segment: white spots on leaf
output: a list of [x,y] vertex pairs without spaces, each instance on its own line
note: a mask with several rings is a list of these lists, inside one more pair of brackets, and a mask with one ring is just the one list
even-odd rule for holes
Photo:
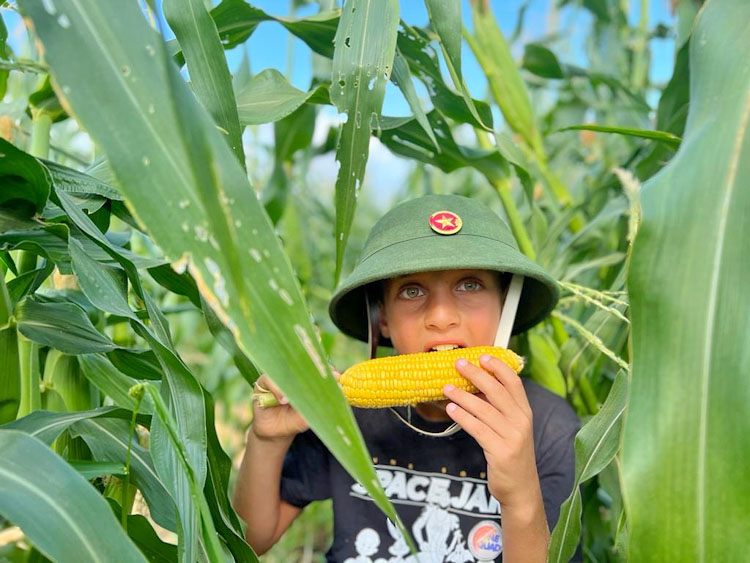
[[61,14],[57,19],[58,24],[63,28],[66,29],[70,28],[71,24],[70,20],[66,14]]
[[148,43],[145,47],[145,48],[147,52],[150,56],[154,56],[155,55],[155,51],[154,47],[149,44]]
[[252,234],[254,235],[258,235],[258,230],[255,228],[252,229]]
[[292,298],[286,290],[282,289],[280,289],[278,293],[281,298],[287,305],[291,306],[295,303],[294,302]]
[[180,259],[170,264],[172,269],[179,274],[183,274],[188,267],[189,262],[190,258],[190,254],[185,252]]
[[321,377],[326,378],[328,377],[328,373],[326,367],[321,358],[310,336],[305,329],[305,328],[296,323],[293,327],[298,338],[316,367]]
[[208,231],[201,225],[197,225],[194,229],[195,234],[198,241],[203,242],[207,242],[209,235]]
[[340,435],[347,446],[352,446],[351,441],[347,435],[346,434],[344,430],[341,426],[337,426],[337,430],[339,434]]
[[189,226],[187,222],[183,222],[181,225],[181,227],[184,232],[188,232],[189,230]]
[[344,239],[344,233],[342,232],[340,232],[339,239],[341,241],[345,240]]
[[263,250],[263,254],[266,258],[270,258],[270,252],[266,249]]
[[223,306],[227,308],[229,301],[229,296],[226,290],[226,284],[218,265],[215,261],[208,257],[204,259],[204,264],[214,279],[213,288],[215,294]]
[[240,228],[242,225],[242,224],[241,220],[237,219],[238,220],[235,220],[234,224],[236,228]]
[[65,95],[69,95],[71,91],[71,88],[67,85],[63,85],[62,88],[62,90]]
[[56,8],[52,0],[42,0],[42,2],[44,9],[49,15],[53,15],[54,16],[57,12]]
[[209,242],[212,247],[216,250],[220,250],[220,247],[217,240],[216,239],[213,235],[214,234],[209,234]]
[[249,252],[251,256],[256,262],[260,263],[262,259],[262,257],[260,253],[257,249],[253,248],[249,248]]
[[155,114],[155,107],[153,104],[149,104],[147,109],[148,113],[152,115]]
[[184,209],[188,207],[190,205],[190,201],[187,199],[183,199],[178,202],[178,205],[180,209]]
[[145,155],[142,159],[142,162],[144,166],[148,167],[150,164],[150,159],[146,156]]
[[124,65],[121,67],[121,71],[124,77],[129,77],[132,73],[131,69],[128,65]]
[[268,284],[269,282],[269,286],[272,290],[277,291],[279,290],[279,288],[278,284],[275,279],[271,278],[270,278]]

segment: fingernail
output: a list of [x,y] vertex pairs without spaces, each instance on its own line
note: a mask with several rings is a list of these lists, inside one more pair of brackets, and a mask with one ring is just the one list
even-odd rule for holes
[[285,405],[289,404],[289,401],[287,397],[286,396],[282,396],[279,402],[281,405]]
[[451,413],[455,411],[457,407],[454,403],[449,403],[446,407],[446,412]]
[[491,357],[490,355],[486,354],[482,354],[479,359],[481,363],[487,363],[490,361]]
[[452,392],[455,388],[455,386],[451,384],[448,384],[443,387],[444,393],[448,393]]
[[460,360],[459,358],[456,362],[457,367],[463,368],[463,367],[467,366],[469,362],[466,359],[462,358]]

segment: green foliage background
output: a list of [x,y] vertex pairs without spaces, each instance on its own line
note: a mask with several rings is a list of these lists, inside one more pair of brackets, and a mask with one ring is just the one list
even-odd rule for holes
[[[523,10],[514,35],[504,38],[486,2],[472,1],[470,31],[453,1],[425,0],[431,25],[423,28],[399,20],[398,1],[382,5],[350,0],[340,10],[320,1],[320,14],[309,17],[276,17],[240,0],[224,0],[210,10],[202,0],[167,0],[162,9],[177,39],[164,44],[151,2],[19,1],[32,41],[18,54],[9,47],[5,26],[0,27],[0,266],[0,439],[8,455],[0,463],[0,474],[19,486],[0,490],[0,524],[11,541],[0,542],[0,556],[12,560],[84,560],[66,541],[98,536],[150,560],[255,560],[228,500],[250,418],[249,388],[261,370],[277,382],[345,466],[392,516],[349,410],[329,375],[325,359],[342,368],[365,357],[364,346],[342,337],[327,319],[326,306],[341,273],[349,271],[369,227],[386,207],[364,170],[372,137],[411,163],[409,177],[393,201],[428,193],[457,193],[482,200],[508,220],[522,250],[559,278],[564,296],[551,318],[510,343],[529,359],[526,374],[569,400],[585,424],[576,441],[577,483],[552,535],[550,560],[568,561],[581,537],[585,560],[733,560],[749,531],[747,498],[732,476],[750,463],[750,445],[741,430],[750,359],[739,343],[750,341],[750,327],[739,312],[750,308],[742,289],[750,280],[740,252],[750,203],[741,187],[750,174],[747,135],[750,93],[748,7],[740,0],[709,0],[703,10],[692,0],[675,1],[676,29],[653,27],[645,0],[637,26],[627,23],[628,2],[612,0],[569,2],[593,17],[586,39],[587,69],[564,61],[570,38],[555,33],[522,46]],[[231,77],[223,51],[245,42],[264,20],[281,25],[313,51],[314,79],[305,92],[273,68],[251,75],[247,61]],[[264,561],[320,560],[331,535],[330,503],[309,507]],[[675,38],[674,71],[667,85],[649,83],[649,39],[667,34]],[[462,71],[462,42],[487,76],[488,92],[469,92]],[[405,119],[381,114],[387,80],[398,86],[413,114]],[[311,173],[316,157],[331,153],[341,168],[333,187]],[[348,117],[314,144],[313,127],[334,109]],[[57,508],[70,530],[30,491],[55,489]],[[262,143],[259,125],[272,122],[274,143]],[[87,515],[65,505],[68,498],[91,508]],[[54,483],[23,464],[55,473]],[[416,82],[426,87],[427,99],[417,96]],[[90,560],[104,548],[91,543]],[[189,71],[189,86],[177,69]]]

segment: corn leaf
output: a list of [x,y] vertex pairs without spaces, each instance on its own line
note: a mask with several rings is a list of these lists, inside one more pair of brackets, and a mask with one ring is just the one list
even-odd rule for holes
[[[166,320],[145,291],[133,264],[118,251],[101,233],[87,216],[72,204],[67,193],[56,192],[59,201],[72,220],[124,268],[135,291],[145,304],[151,324],[148,328],[130,310],[123,287],[104,265],[78,251],[72,238],[70,248],[81,288],[85,295],[99,308],[107,312],[130,318],[136,330],[150,345],[160,363],[165,377],[161,388],[171,399],[180,436],[194,471],[194,477],[202,485],[206,472],[206,432],[204,420],[202,389],[176,353],[172,345]],[[197,547],[198,515],[190,485],[179,465],[178,455],[167,438],[159,419],[154,419],[151,430],[151,438],[155,453],[154,460],[158,471],[176,502],[182,521],[182,541],[180,545],[181,558],[191,560]]]
[[228,66],[215,24],[209,13],[203,0],[165,0],[162,6],[165,16],[179,43],[186,61],[192,86],[201,102],[227,137],[227,141],[244,168],[245,158],[241,137],[242,133]]
[[69,354],[105,352],[113,350],[116,346],[108,337],[97,330],[81,308],[72,302],[57,302],[47,301],[38,296],[29,296],[16,307],[15,313],[18,329],[26,338],[40,344],[48,346]]
[[437,34],[438,40],[444,54],[446,63],[455,83],[456,88],[461,92],[467,107],[473,117],[483,129],[491,128],[484,123],[479,115],[463,78],[461,60],[462,25],[461,4],[452,0],[425,0],[431,25]]
[[93,194],[101,196],[111,200],[122,200],[122,196],[116,188],[95,177],[48,160],[43,159],[39,159],[49,173],[51,181],[57,191],[63,191],[70,194],[76,194],[89,195]]
[[83,477],[88,480],[109,475],[124,476],[127,470],[125,465],[121,463],[94,461],[70,460],[67,462]]
[[21,528],[37,549],[53,560],[67,561],[74,553],[76,561],[97,562],[110,560],[113,553],[123,560],[147,562],[145,558],[122,530],[104,498],[74,469],[37,439],[18,431],[0,429],[0,448],[3,452],[0,462],[0,514]]
[[[68,105],[106,153],[119,184],[137,216],[177,268],[187,265],[197,282],[201,293],[225,325],[230,328],[244,353],[277,383],[341,463],[362,483],[394,522],[400,521],[380,487],[351,412],[329,370],[290,265],[244,173],[206,112],[192,97],[173,66],[159,56],[160,40],[145,22],[135,3],[118,4],[57,0],[54,17],[35,2],[23,0],[20,8],[33,23],[41,43],[55,46],[46,50],[48,61]],[[118,120],[102,119],[102,113],[89,102],[93,98],[105,97],[118,107]],[[145,332],[139,332],[158,352],[163,369],[178,361]],[[144,293],[154,331],[168,336],[164,322],[153,314],[148,293]],[[208,151],[210,157],[191,163],[191,155]],[[195,137],[184,137],[184,130],[201,134],[194,147]],[[62,14],[67,28],[58,24]],[[153,115],[144,110],[153,104]],[[209,180],[199,184],[197,177]],[[192,123],[184,123],[186,114]]]
[[665,144],[674,150],[679,147],[681,140],[679,137],[668,132],[652,130],[644,130],[621,127],[602,126],[594,125],[577,125],[570,126],[560,129],[560,131],[579,130],[585,130],[608,133],[613,133],[633,137],[651,139],[658,141]]
[[328,101],[328,93],[326,87],[320,86],[306,92],[299,90],[293,86],[276,69],[268,68],[252,77],[237,95],[237,106],[240,121],[245,125],[275,122],[289,115],[310,99],[325,103]]
[[[176,514],[176,507],[164,482],[158,475],[153,463],[151,453],[140,445],[136,434],[130,446],[130,480],[142,493],[149,507],[152,516],[158,524],[172,531],[177,531]],[[84,440],[96,459],[124,464],[127,459],[129,436],[129,420],[100,417],[80,420],[72,424],[70,428],[71,434]]]
[[599,412],[586,423],[575,437],[576,463],[576,476],[571,494],[561,507],[558,521],[551,535],[548,561],[557,563],[570,561],[574,554],[580,537],[582,504],[580,485],[585,481],[592,478],[608,466],[618,450],[624,413],[627,405],[628,385],[628,377],[626,372],[620,370],[605,402]]
[[[161,540],[149,522],[145,517],[138,514],[127,515],[127,534],[140,550],[147,558],[150,563],[173,563],[177,558],[177,547]],[[107,498],[111,508],[117,519],[121,522],[121,509],[119,504],[113,498]]]
[[[129,389],[140,381],[130,377],[117,370],[108,358],[103,354],[80,354],[78,359],[83,375],[94,385],[108,397],[112,399],[114,404],[127,409],[134,410],[136,405],[136,400],[129,395]],[[153,414],[153,406],[145,396],[138,411],[148,415]]]
[[27,202],[35,212],[39,213],[43,210],[50,192],[50,180],[47,171],[35,158],[20,150],[0,136],[0,186],[0,206],[12,200],[22,200]]
[[408,64],[405,58],[397,47],[395,53],[391,78],[392,82],[399,87],[411,109],[416,119],[430,139],[433,145],[439,153],[440,147],[427,119],[426,114],[418,97],[414,86]]
[[748,219],[750,212],[750,72],[744,56],[750,49],[750,4],[742,0],[708,1],[698,15],[690,45],[690,108],[681,148],[669,163],[642,187],[642,220],[633,248],[628,283],[632,319],[633,367],[630,399],[623,440],[623,485],[630,527],[629,557],[639,561],[730,561],[746,559],[745,539],[750,535],[750,480],[743,478],[750,463],[750,436],[744,423],[750,398],[747,376],[750,371],[750,292],[750,263],[747,259]]
[[207,481],[204,492],[216,528],[232,553],[236,561],[252,561],[256,556],[245,540],[243,528],[237,515],[228,500],[229,478],[232,464],[231,460],[221,447],[216,431],[216,427],[214,419],[214,404],[210,394],[205,393],[205,408],[206,414],[208,447],[207,451],[208,465]]
[[390,76],[394,58],[399,20],[399,6],[397,1],[375,2],[371,0],[349,0],[344,7],[336,34],[333,60],[331,100],[341,113],[345,113],[347,118],[341,129],[336,152],[336,161],[340,164],[335,188],[336,218],[336,264],[334,280],[338,284],[345,250],[354,215],[359,190],[363,181],[369,151],[370,129],[379,127],[379,123],[386,83]]
[[76,421],[92,418],[105,417],[121,418],[130,421],[132,413],[122,408],[109,406],[90,410],[66,413],[60,413],[42,410],[36,410],[26,416],[6,424],[1,427],[3,429],[16,430],[24,432],[49,445],[65,430]]
[[439,112],[434,110],[427,114],[431,130],[435,131],[440,139],[441,150],[438,154],[424,130],[413,118],[394,128],[382,129],[380,136],[381,141],[394,153],[434,165],[447,173],[468,166],[475,168],[491,181],[507,178],[510,173],[508,162],[497,150],[486,150],[463,146],[456,143],[450,128]]
[[329,58],[333,56],[333,45],[332,41],[339,23],[339,11],[326,12],[300,19],[272,16],[242,0],[224,0],[211,11],[224,48],[230,49],[243,42],[254,32],[258,24],[264,21],[275,21],[282,25],[293,34],[301,39],[315,52]]
[[4,279],[4,274],[0,269],[0,424],[14,420],[18,410],[21,392],[20,371],[18,345],[16,328],[10,324],[11,317],[14,305]]
[[[431,44],[431,35],[426,31],[401,22],[403,30],[399,32],[397,42],[398,51],[406,60],[412,74],[426,85],[432,103],[444,116],[461,123],[469,123],[474,126],[484,128],[484,124],[491,126],[493,122],[491,111],[487,103],[477,100],[472,100],[471,104],[476,110],[477,118],[469,109],[463,95],[457,94],[445,84],[438,56]],[[401,79],[397,78],[399,86],[406,98],[406,91]],[[420,116],[410,103],[416,117]]]
[[151,350],[124,349],[120,348],[107,353],[107,357],[118,370],[124,374],[132,378],[138,379],[161,380],[163,376],[163,372],[156,355]]
[[528,92],[512,56],[508,45],[488,5],[478,0],[472,0],[472,12],[474,28],[474,36],[467,36],[477,59],[488,78],[490,89],[507,122],[514,131],[518,133],[537,154],[543,155],[542,142],[535,121]]

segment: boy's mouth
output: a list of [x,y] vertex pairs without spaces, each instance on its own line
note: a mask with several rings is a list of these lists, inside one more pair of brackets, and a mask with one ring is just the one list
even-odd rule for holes
[[463,348],[466,347],[462,345],[449,343],[450,344],[440,344],[432,346],[424,351],[428,352],[451,350],[459,348]]

